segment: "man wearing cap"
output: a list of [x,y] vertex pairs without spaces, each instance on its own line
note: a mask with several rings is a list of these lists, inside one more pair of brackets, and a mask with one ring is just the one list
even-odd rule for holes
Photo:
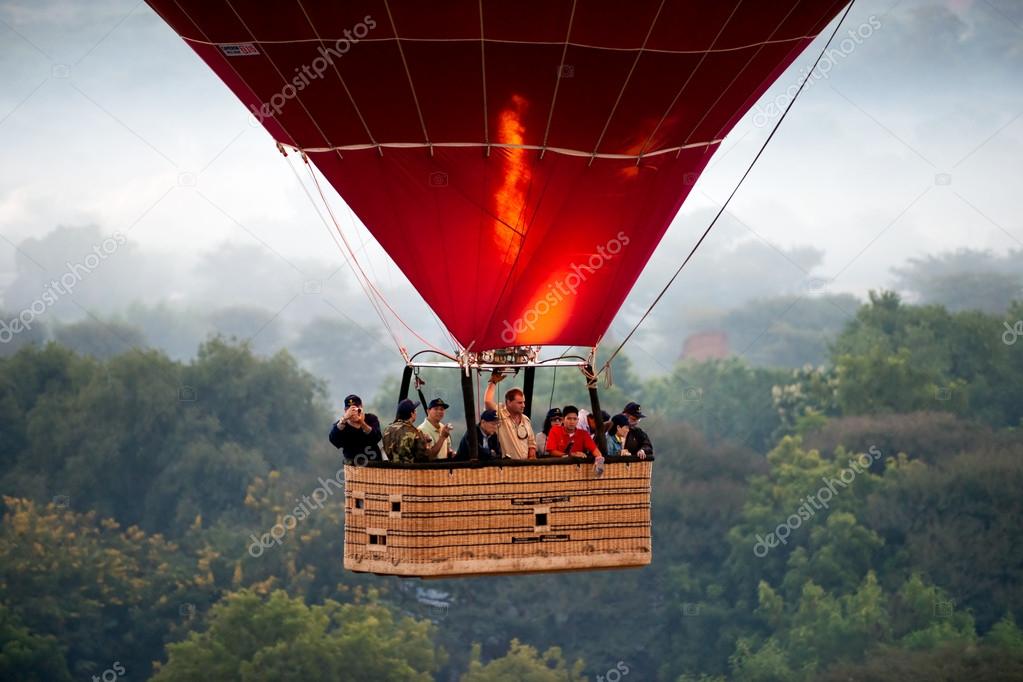
[[506,391],[504,403],[499,405],[495,398],[496,385],[504,379],[504,375],[495,371],[490,377],[484,397],[485,409],[496,411],[499,421],[498,436],[504,456],[513,459],[535,459],[537,450],[535,436],[529,417],[524,414],[525,400],[523,391],[516,387]]
[[430,460],[440,460],[452,458],[455,454],[451,446],[451,425],[442,423],[446,411],[450,406],[440,398],[435,398],[427,405],[427,417],[418,428],[428,440],[428,456]]
[[398,403],[395,420],[384,431],[382,437],[383,447],[392,461],[406,464],[428,462],[428,450],[425,436],[415,426],[416,409],[420,403],[405,399]]
[[[502,455],[501,445],[497,435],[499,427],[499,418],[497,412],[491,408],[482,412],[477,429],[475,429],[478,447],[478,461],[487,461],[500,459]],[[462,438],[455,459],[459,461],[469,461],[471,456],[470,434],[466,433]]]
[[363,412],[362,399],[358,396],[353,394],[346,397],[344,402],[345,412],[334,424],[329,435],[329,440],[335,447],[341,449],[345,462],[363,464],[370,460],[382,461],[380,442],[382,437],[379,420],[376,415]]
[[653,455],[653,448],[650,439],[643,429],[638,426],[638,422],[646,416],[641,411],[640,405],[634,402],[629,402],[625,407],[621,413],[628,418],[630,427],[626,443],[624,448],[642,458]]

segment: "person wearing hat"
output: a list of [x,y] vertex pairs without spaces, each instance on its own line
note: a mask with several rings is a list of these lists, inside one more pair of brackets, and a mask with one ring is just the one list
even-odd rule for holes
[[525,397],[521,388],[513,387],[506,392],[504,404],[497,404],[495,395],[496,385],[505,378],[502,373],[496,371],[491,374],[484,397],[484,409],[496,411],[499,419],[498,435],[504,456],[514,459],[535,459],[537,451],[536,440],[529,417],[524,413],[525,405]]
[[537,457],[547,456],[546,442],[552,428],[562,424],[562,413],[560,408],[555,407],[549,410],[546,416],[541,433],[536,435],[537,451]]
[[[346,397],[344,401],[345,413],[333,424],[329,437],[330,443],[342,451],[343,457],[347,463],[357,462],[363,465],[370,460],[379,461],[383,459],[381,449],[379,444],[382,438],[380,423],[376,415],[369,413],[364,413],[362,401],[359,396],[353,394]],[[361,461],[363,457],[367,461]]]
[[428,440],[428,456],[431,461],[439,459],[448,459],[453,457],[455,453],[451,446],[451,439],[452,425],[442,423],[446,411],[450,406],[439,397],[431,400],[427,406],[427,417],[418,428]]
[[392,461],[405,464],[425,462],[429,460],[426,438],[415,426],[416,410],[420,403],[405,399],[398,403],[395,420],[384,431],[382,437],[383,446]]
[[[496,410],[488,409],[481,414],[475,435],[477,439],[479,461],[488,461],[500,459],[502,455],[501,445],[497,435],[500,421]],[[471,456],[470,434],[466,433],[461,439],[455,459],[459,461],[469,461]]]
[[599,476],[603,474],[604,468],[604,458],[598,447],[588,432],[578,428],[579,422],[579,409],[569,404],[562,409],[563,424],[552,428],[547,440],[547,447],[551,456],[562,456],[585,457],[589,454],[595,458],[595,473]]
[[630,428],[626,442],[625,449],[643,459],[654,454],[652,444],[648,436],[643,429],[638,426],[639,420],[646,417],[641,411],[641,406],[637,403],[633,402],[629,402],[621,412],[628,420]]

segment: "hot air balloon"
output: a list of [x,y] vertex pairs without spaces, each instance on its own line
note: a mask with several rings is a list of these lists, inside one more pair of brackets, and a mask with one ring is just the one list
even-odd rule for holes
[[[334,3],[306,0],[146,0],[253,113],[283,151],[296,152],[316,167],[361,220],[449,331],[457,346],[432,363],[407,354],[400,398],[408,396],[412,375],[420,366],[450,366],[461,370],[468,429],[476,430],[472,372],[524,370],[528,403],[535,367],[574,365],[586,372],[600,438],[603,434],[593,366],[595,349],[695,182],[731,128],[846,5],[846,0],[515,0],[356,0]],[[538,460],[487,465],[442,463],[411,467],[378,463],[346,467],[345,566],[354,570],[422,577],[637,566],[650,563],[650,462],[622,458],[595,479],[590,465]],[[590,347],[590,357],[539,360],[539,351],[548,346]],[[379,310],[387,308],[367,284]]]

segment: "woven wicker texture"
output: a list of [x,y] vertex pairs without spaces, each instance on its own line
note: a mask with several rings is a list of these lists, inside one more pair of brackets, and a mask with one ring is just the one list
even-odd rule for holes
[[499,466],[430,469],[345,466],[345,567],[350,570],[398,575],[441,578],[464,575],[634,567],[648,564],[651,559],[650,506],[651,462],[608,462],[604,476],[595,478],[592,463],[581,462],[573,465]]

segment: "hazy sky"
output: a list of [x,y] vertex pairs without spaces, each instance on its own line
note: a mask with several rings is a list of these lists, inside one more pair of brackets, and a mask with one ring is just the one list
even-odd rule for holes
[[[770,278],[773,290],[864,292],[893,282],[891,268],[911,257],[969,247],[1002,253],[1023,246],[1023,5],[1018,0],[858,0],[841,33],[869,25],[869,37],[836,58],[826,78],[811,81],[693,264],[675,285],[681,290],[720,292]],[[182,274],[226,242],[259,248],[279,267],[279,276],[261,271],[258,289],[277,288],[267,307],[285,307],[299,295],[336,295],[330,307],[347,307],[354,284],[344,268],[321,291],[307,282],[327,279],[343,262],[288,164],[230,91],[144,3],[127,0],[84,2],[0,0],[0,286],[14,276],[16,244],[63,226],[98,225],[103,232],[122,231],[133,247],[124,254],[146,254],[179,264],[172,271]],[[658,291],[761,146],[776,118],[773,107],[816,55],[820,46],[811,48],[732,133],[677,218],[614,328],[623,329]],[[381,285],[410,291],[362,226],[354,227]],[[169,277],[162,291],[138,292],[141,299],[159,299],[193,287],[178,277]],[[765,273],[763,257],[752,272],[743,256],[767,251],[775,261]],[[224,285],[219,303],[231,305],[232,293],[249,285],[243,281]],[[430,319],[413,299],[405,304],[418,321]],[[44,259],[26,245],[22,258]],[[434,341],[440,336],[435,324],[424,330]]]

